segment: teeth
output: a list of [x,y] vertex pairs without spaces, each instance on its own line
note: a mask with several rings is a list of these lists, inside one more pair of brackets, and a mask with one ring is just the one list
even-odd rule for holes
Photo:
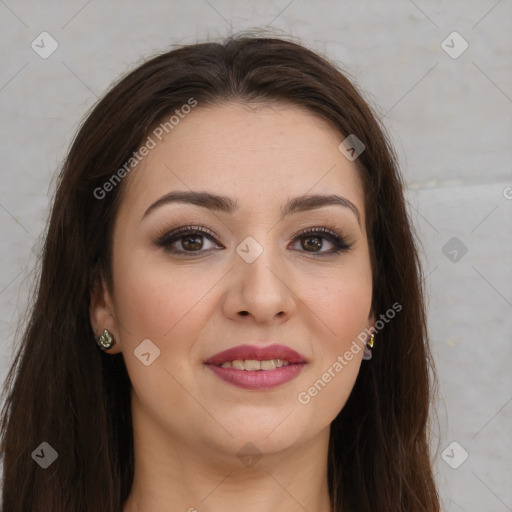
[[271,370],[276,368],[277,366],[278,360],[266,360],[260,362],[260,366],[262,370]]
[[264,370],[270,370],[284,366],[288,366],[290,364],[288,361],[280,359],[272,359],[263,361],[255,360],[236,360],[228,362],[223,363],[220,367],[228,368],[230,367],[241,370],[253,371]]

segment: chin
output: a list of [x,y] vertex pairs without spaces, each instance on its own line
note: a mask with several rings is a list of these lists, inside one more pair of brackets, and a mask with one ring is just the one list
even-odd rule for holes
[[226,428],[233,437],[227,435],[222,437],[221,444],[231,452],[234,448],[237,453],[246,443],[252,443],[259,451],[267,453],[275,453],[284,450],[288,448],[306,435],[297,422],[292,420],[293,414],[286,418],[286,414],[276,417],[275,421],[267,422],[262,422],[260,417],[256,414],[247,416],[243,421],[238,421],[234,422],[229,425],[225,424]]

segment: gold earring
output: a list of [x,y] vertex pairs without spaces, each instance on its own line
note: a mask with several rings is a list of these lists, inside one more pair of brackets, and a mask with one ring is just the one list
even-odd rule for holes
[[366,360],[370,360],[372,357],[372,351],[371,349],[374,345],[374,333],[372,333],[372,334],[364,349],[363,354],[363,359]]
[[97,338],[97,345],[104,351],[105,351],[111,348],[115,343],[115,341],[113,337],[110,332],[106,329],[105,329],[101,335]]

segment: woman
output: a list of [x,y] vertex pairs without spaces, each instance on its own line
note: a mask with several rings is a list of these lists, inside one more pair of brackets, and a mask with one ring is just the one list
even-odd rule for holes
[[3,511],[135,512],[245,510],[299,511],[438,511],[439,503],[431,468],[427,435],[431,372],[420,267],[393,152],[367,104],[346,77],[325,59],[294,42],[273,38],[238,36],[223,42],[185,46],[150,59],[118,82],[94,108],[76,136],[61,173],[45,243],[40,279],[28,327],[8,377],[2,423]]

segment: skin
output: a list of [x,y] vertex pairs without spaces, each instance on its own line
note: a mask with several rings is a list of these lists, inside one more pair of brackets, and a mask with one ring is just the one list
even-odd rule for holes
[[[329,426],[346,402],[360,369],[362,349],[305,406],[297,400],[299,393],[306,391],[347,351],[360,333],[374,324],[371,310],[372,276],[365,224],[364,195],[356,164],[345,158],[337,148],[344,137],[323,120],[302,108],[279,104],[251,106],[228,102],[220,106],[194,109],[147,155],[128,179],[114,229],[113,266],[113,291],[99,284],[91,297],[91,323],[96,333],[108,328],[117,342],[109,353],[122,352],[133,387],[132,400],[135,459],[134,485],[123,512],[205,511],[236,511],[242,503],[244,512],[271,510],[276,512],[329,511],[327,468]],[[292,347],[307,358],[308,364],[295,379],[274,389],[262,391],[241,389],[223,381],[202,363],[208,357],[239,344],[269,345],[271,341]],[[236,199],[239,208],[235,215],[185,203],[160,205],[142,219],[147,208],[166,193],[177,190],[207,191]],[[215,240],[199,238],[199,251],[188,257],[169,253],[155,243],[163,233],[188,224],[205,226],[216,234]],[[337,194],[351,201],[360,213],[360,223],[350,208],[331,205],[289,215],[280,221],[280,209],[288,198],[304,194]],[[333,226],[352,245],[349,251],[328,255],[334,245],[325,238],[316,239],[322,246],[311,249],[311,235],[295,238],[302,229]],[[147,338],[160,349],[160,355],[147,367],[134,355],[135,348]],[[237,254],[236,247],[250,235],[264,250],[251,264]],[[237,453],[249,442],[262,457],[250,466],[243,464]],[[188,247],[182,237],[171,246],[184,253]]]

